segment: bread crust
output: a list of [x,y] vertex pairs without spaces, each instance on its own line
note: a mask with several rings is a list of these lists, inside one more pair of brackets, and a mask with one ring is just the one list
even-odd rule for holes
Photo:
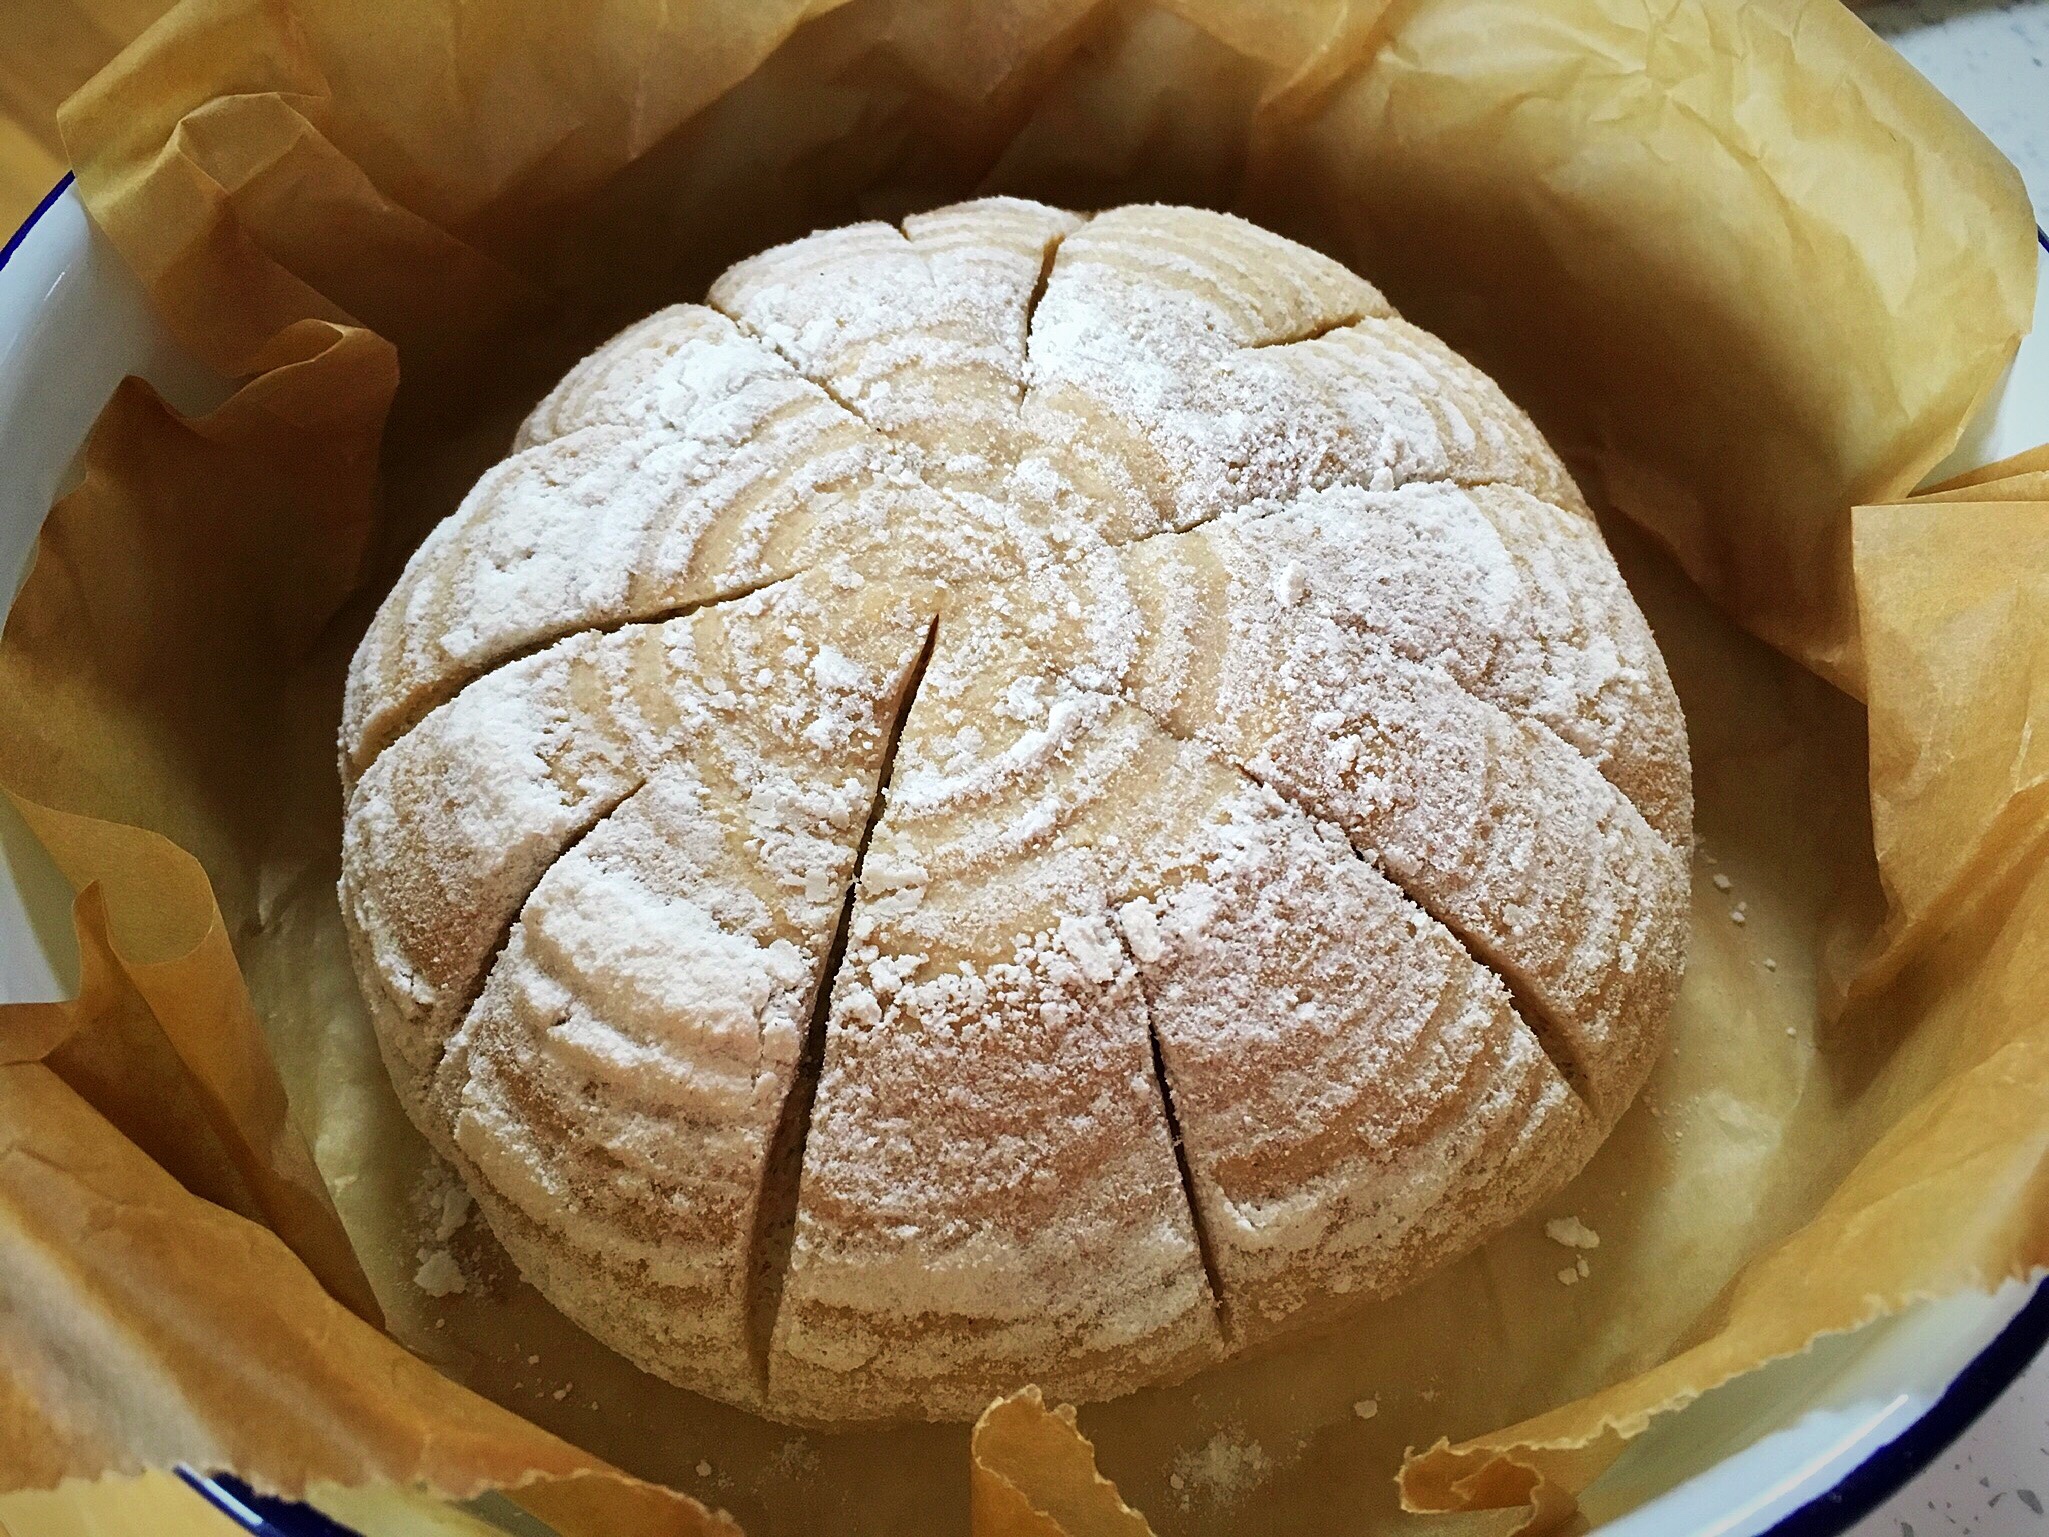
[[508,457],[423,544],[373,622],[351,667],[340,750],[347,797],[341,900],[353,958],[401,1102],[467,1182],[521,1270],[568,1315],[651,1372],[764,1414],[815,1426],[964,1417],[1024,1381],[1084,1401],[1171,1379],[1405,1287],[1548,1197],[1588,1159],[1651,1071],[1683,968],[1692,808],[1684,722],[1657,649],[1565,467],[1501,391],[1337,263],[1225,214],[1144,206],[1085,217],[1013,199],[988,199],[780,246],[606,343],[535,407]]

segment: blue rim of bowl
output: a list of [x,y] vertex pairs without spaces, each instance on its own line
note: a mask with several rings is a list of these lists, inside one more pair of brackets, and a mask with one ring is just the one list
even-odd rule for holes
[[0,269],[4,267],[38,222],[70,187],[74,180],[74,173],[67,171],[41,200],[22,223],[0,248]]
[[[2016,1380],[2049,1340],[2049,1281],[2044,1281],[2001,1333],[1955,1377],[1940,1399],[1896,1438],[1884,1444],[1829,1489],[1776,1523],[1763,1537],[1837,1537],[1935,1460]],[[180,1466],[176,1472],[197,1493],[258,1537],[349,1537],[349,1530],[309,1507],[258,1495],[230,1475],[204,1475]],[[41,218],[73,184],[74,174],[67,171],[0,248],[2,269]],[[2049,231],[2037,226],[2038,243],[2049,253]]]
[[1939,1398],[1895,1438],[1879,1446],[1827,1490],[1779,1520],[1761,1537],[1839,1537],[1937,1460],[2028,1368],[2049,1342],[2049,1280],[2044,1280],[1996,1337],[1955,1376]]
[[352,1528],[346,1527],[312,1507],[277,1497],[261,1495],[230,1474],[200,1474],[182,1465],[176,1469],[178,1477],[207,1502],[254,1537],[360,1537]]

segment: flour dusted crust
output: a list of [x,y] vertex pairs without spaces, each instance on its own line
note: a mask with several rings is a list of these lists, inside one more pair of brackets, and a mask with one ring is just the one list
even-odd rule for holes
[[708,303],[734,316],[901,448],[926,480],[949,491],[1002,495],[1007,474],[1025,450],[1017,416],[1026,385],[1026,337],[1031,300],[1054,245],[1082,222],[1072,214],[1023,201],[991,200],[910,216],[901,226],[873,223],[826,231],[737,264],[713,284]]
[[967,1416],[1024,1381],[1082,1400],[1169,1379],[1408,1285],[1557,1190],[1588,1158],[1649,1073],[1683,964],[1691,802],[1684,726],[1659,654],[1568,474],[1499,389],[1335,262],[1223,214],[1146,206],[1087,216],[997,198],[812,236],[736,265],[708,295],[632,326],[572,370],[402,575],[354,659],[345,705],[343,911],[380,1042],[407,1110],[462,1174],[522,1270],[569,1315],[652,1372],[779,1418],[822,1425]]

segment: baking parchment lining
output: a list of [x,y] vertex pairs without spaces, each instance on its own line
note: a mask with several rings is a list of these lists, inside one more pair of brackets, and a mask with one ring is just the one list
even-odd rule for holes
[[[242,387],[218,412],[184,421],[131,382],[95,428],[82,485],[55,509],[0,648],[0,782],[79,895],[82,997],[0,1015],[0,1488],[187,1460],[290,1492],[384,1480],[460,1495],[503,1485],[565,1532],[705,1530],[721,1505],[754,1533],[961,1529],[1049,1532],[1399,1531],[1394,1473],[1408,1501],[1485,1531],[1556,1525],[1631,1434],[1719,1381],[1920,1298],[1993,1283],[2049,1260],[2043,1150],[2049,1135],[2049,790],[2049,501],[2039,463],[1902,504],[2000,375],[2033,304],[2033,233],[2018,176],[1947,103],[1830,0],[1653,8],[1610,0],[1439,0],[1386,7],[1187,0],[1169,6],[945,0],[663,5],[211,0],[179,6],[69,104],[62,121],[83,196],[183,342]],[[1064,1418],[1021,1396],[968,1427],[802,1436],[652,1382],[585,1338],[524,1287],[395,1109],[348,974],[333,893],[340,810],[332,750],[346,656],[407,550],[505,447],[518,412],[594,340],[774,239],[997,189],[1088,207],[1152,197],[1229,207],[1333,251],[1493,372],[1539,416],[1595,500],[1674,671],[1693,737],[1701,833],[1692,960],[1667,1060],[1592,1168],[1556,1201],[1433,1280],[1314,1341]],[[413,1276],[445,1250],[465,1290],[430,1298]],[[1600,1246],[1562,1245],[1544,1224],[1570,1215]]]

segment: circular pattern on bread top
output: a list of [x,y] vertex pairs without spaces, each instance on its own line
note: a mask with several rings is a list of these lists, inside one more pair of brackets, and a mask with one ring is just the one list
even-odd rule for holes
[[1683,965],[1691,807],[1684,725],[1657,649],[1569,475],[1497,387],[1335,262],[1224,214],[1135,206],[1091,217],[994,198],[813,236],[738,264],[708,295],[632,326],[579,365],[530,415],[514,448],[420,548],[361,643],[345,699],[343,909],[381,1043],[407,1111],[463,1175],[521,1270],[571,1318],[654,1373],[783,1419],[818,1424],[967,1416],[1022,1381],[1085,1400],[1168,1379],[1407,1285],[1552,1193],[1584,1163],[1649,1072]]

